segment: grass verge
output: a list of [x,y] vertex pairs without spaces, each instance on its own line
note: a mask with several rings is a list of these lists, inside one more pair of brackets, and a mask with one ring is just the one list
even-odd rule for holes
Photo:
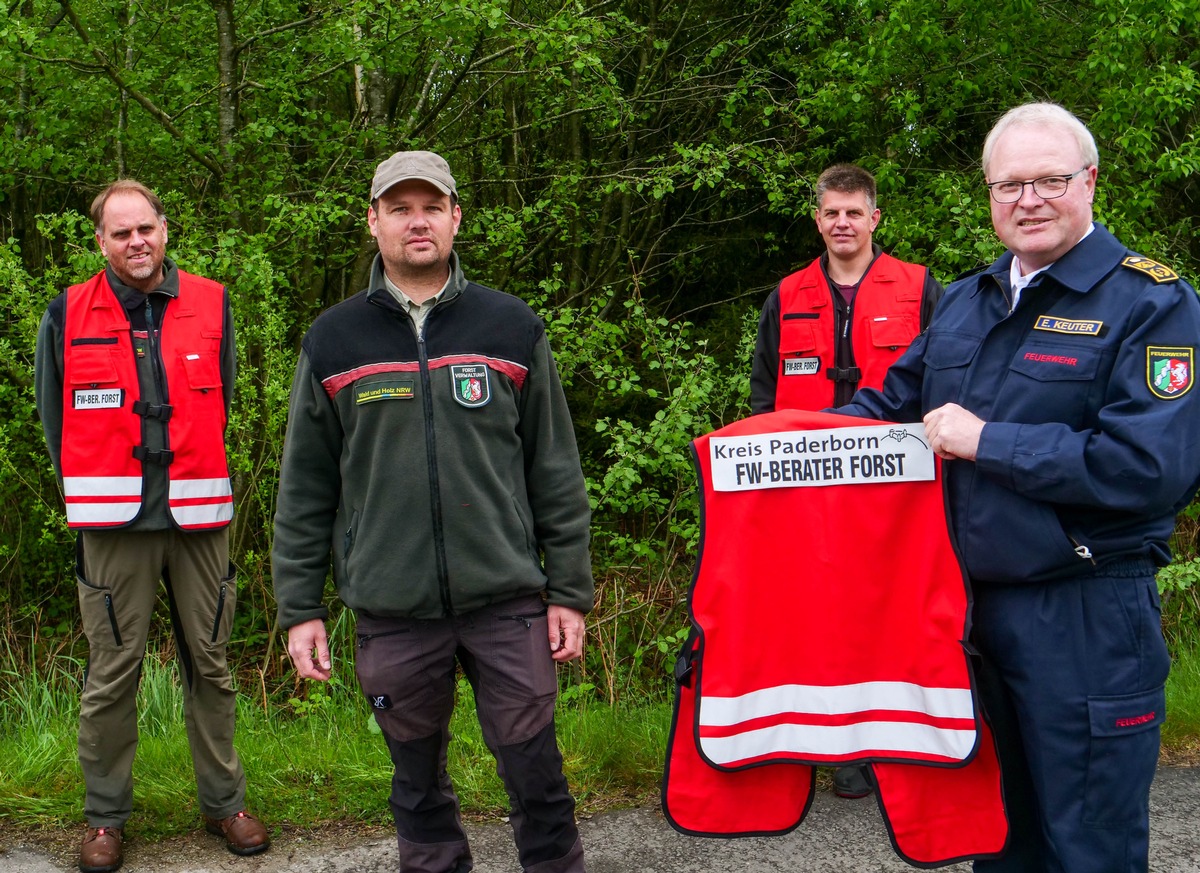
[[[390,825],[387,801],[392,767],[384,744],[360,694],[342,681],[331,686],[311,685],[306,696],[264,711],[261,701],[243,695],[239,701],[237,749],[248,774],[248,805],[274,826],[318,827],[336,822],[370,825]],[[0,708],[0,819],[20,829],[72,828],[82,821],[83,789],[75,752],[79,688],[75,663],[65,664],[51,676],[4,674]],[[568,778],[583,813],[656,801],[670,719],[669,701],[614,706],[572,698],[560,704],[557,726]],[[182,696],[174,666],[147,657],[139,695],[139,746],[136,761],[134,827],[144,838],[157,839],[194,830],[198,822],[193,773],[181,714]],[[505,816],[508,802],[476,721],[469,685],[461,679],[448,762],[466,815],[478,819]],[[1200,765],[1200,643],[1177,646],[1167,690],[1168,718],[1162,734],[1165,762]]]
[[[239,699],[236,747],[247,773],[249,808],[274,826],[288,824],[306,828],[337,822],[389,825],[390,758],[372,717],[358,690],[339,685],[310,687],[308,696],[266,711],[248,695]],[[55,678],[6,675],[0,702],[0,793],[0,820],[22,829],[71,827],[82,822],[83,787],[75,753],[79,685],[63,669]],[[583,811],[650,802],[656,797],[670,717],[668,702],[617,707],[571,700],[560,706],[557,724],[568,779]],[[195,830],[199,819],[192,768],[182,716],[182,695],[174,666],[146,658],[139,694],[139,743],[134,769],[135,789],[133,825],[142,837],[154,839]],[[507,799],[475,717],[469,684],[461,679],[448,763],[466,815],[479,819],[506,815]]]

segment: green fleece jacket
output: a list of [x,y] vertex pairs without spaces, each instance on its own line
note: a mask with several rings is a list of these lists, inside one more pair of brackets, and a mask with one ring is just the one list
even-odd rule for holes
[[427,619],[463,614],[493,603],[540,591],[552,602],[587,612],[594,602],[588,547],[590,512],[572,424],[541,320],[518,298],[465,281],[454,255],[451,282],[418,335],[411,320],[384,286],[381,262],[377,256],[369,288],[321,314],[306,334],[292,388],[271,560],[281,629],[327,615],[322,593],[331,559],[339,597],[351,608],[378,615]]

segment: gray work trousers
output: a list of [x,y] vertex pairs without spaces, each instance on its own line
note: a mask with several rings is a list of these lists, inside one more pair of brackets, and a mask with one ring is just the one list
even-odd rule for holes
[[474,865],[446,764],[458,661],[472,686],[483,737],[493,755],[510,800],[510,817],[522,869],[528,873],[584,873],[583,849],[574,819],[574,804],[565,779],[554,729],[554,705],[557,692],[556,670],[549,648],[546,608],[537,594],[485,607],[467,614],[438,620],[396,619],[357,612],[357,674],[387,743],[395,768],[390,799],[403,873],[467,873]]

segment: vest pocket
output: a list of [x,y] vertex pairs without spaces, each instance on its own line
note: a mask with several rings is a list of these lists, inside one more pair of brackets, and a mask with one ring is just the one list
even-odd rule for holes
[[222,387],[221,377],[216,355],[208,352],[186,353],[180,355],[181,364],[186,376],[189,387],[196,390],[206,390]]
[[781,320],[779,350],[781,354],[788,354],[810,352],[816,349],[817,344],[816,335],[813,327],[816,314],[802,313],[784,314]]
[[106,347],[88,346],[86,347],[75,347],[69,357],[69,365],[65,374],[66,381],[72,386],[103,385],[112,384],[118,382],[118,375],[111,351]]
[[910,345],[911,341],[919,332],[915,320],[909,316],[902,315],[876,317],[868,322],[871,342],[874,347],[895,349],[904,348]]

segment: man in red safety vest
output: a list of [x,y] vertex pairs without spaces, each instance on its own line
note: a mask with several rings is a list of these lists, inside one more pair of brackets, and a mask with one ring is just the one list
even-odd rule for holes
[[77,532],[77,573],[81,619],[90,647],[81,703],[78,754],[84,778],[86,827],[78,867],[86,873],[117,870],[122,862],[122,833],[132,809],[132,765],[137,743],[136,691],[160,578],[165,587],[184,684],[184,710],[201,811],[208,831],[223,836],[230,851],[243,856],[267,850],[270,840],[264,825],[245,811],[245,776],[233,744],[236,699],[225,655],[237,596],[228,543],[234,504],[223,440],[236,369],[230,298],[221,284],[180,271],[166,255],[167,225],[161,200],[134,180],[119,180],[97,195],[91,207],[97,241],[108,262],[106,269],[55,298],[44,315],[38,335],[35,367],[38,410],[65,501],[68,526]]
[[[854,164],[836,164],[825,170],[816,181],[814,220],[827,250],[804,268],[784,278],[768,298],[761,314],[751,374],[751,407],[754,414],[786,409],[816,411],[848,403],[858,387],[880,387],[889,367],[928,323],[943,290],[925,267],[897,260],[873,243],[873,233],[880,221],[874,176]],[[844,798],[866,797],[871,791],[865,767],[847,766],[835,771],[834,792]]]

